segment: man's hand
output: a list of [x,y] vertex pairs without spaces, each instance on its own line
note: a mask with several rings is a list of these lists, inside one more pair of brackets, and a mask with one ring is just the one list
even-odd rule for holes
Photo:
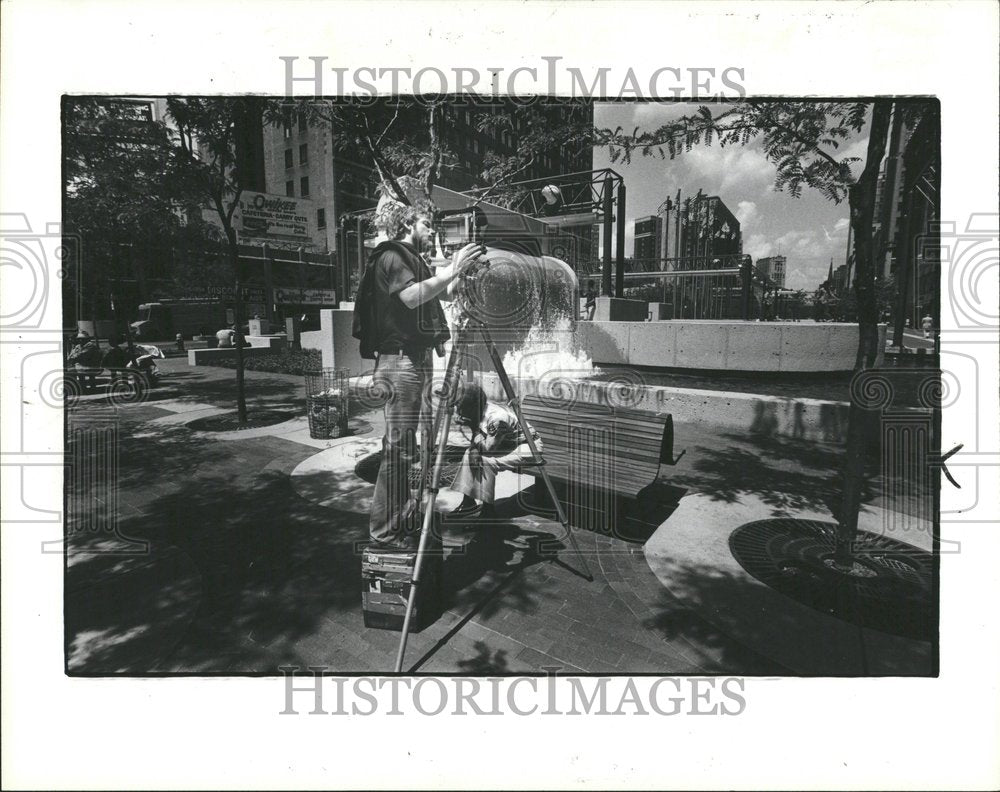
[[448,277],[455,278],[460,276],[486,252],[484,246],[479,243],[469,243],[453,254],[449,268]]

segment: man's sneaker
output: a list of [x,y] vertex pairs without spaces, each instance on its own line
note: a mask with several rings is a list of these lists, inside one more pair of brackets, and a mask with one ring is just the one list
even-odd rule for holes
[[380,541],[372,540],[369,547],[374,550],[381,550],[393,552],[406,552],[418,550],[420,536],[418,532],[415,534],[408,534],[386,541]]
[[457,508],[444,515],[444,521],[450,521],[465,520],[474,518],[479,516],[485,505],[477,503],[473,500],[471,503],[463,501]]

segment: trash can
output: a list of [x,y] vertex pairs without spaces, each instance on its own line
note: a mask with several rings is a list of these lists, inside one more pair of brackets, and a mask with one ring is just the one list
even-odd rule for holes
[[314,439],[330,439],[346,436],[348,432],[349,408],[349,370],[345,368],[319,370],[305,373],[306,400],[310,437]]

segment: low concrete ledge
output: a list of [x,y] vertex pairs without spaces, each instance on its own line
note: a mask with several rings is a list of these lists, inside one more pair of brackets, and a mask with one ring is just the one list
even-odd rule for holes
[[647,319],[649,307],[647,302],[629,299],[606,297],[597,297],[594,321],[603,321],[619,322],[628,321],[643,321]]
[[286,336],[269,335],[263,336],[249,335],[244,337],[251,347],[258,348],[265,348],[275,350],[285,349],[286,344]]
[[353,308],[325,309],[320,311],[321,324],[320,335],[310,339],[310,343],[318,343],[322,352],[322,364],[324,368],[347,368],[353,374],[369,371],[374,367],[374,361],[361,359],[358,340],[354,338],[352,332],[354,312]]
[[648,305],[648,317],[650,321],[673,320],[673,306],[671,303],[651,302]]
[[[728,321],[673,320],[655,322],[633,321],[598,321],[577,323],[577,336],[580,348],[587,351],[596,365],[611,364],[683,369],[788,372],[829,372],[853,370],[858,342],[858,325],[845,323],[780,323]],[[884,349],[886,325],[879,325],[879,348]]]
[[315,330],[313,331],[302,331],[300,335],[300,345],[302,349],[317,350],[321,351],[324,347],[324,342],[325,336],[322,330]]

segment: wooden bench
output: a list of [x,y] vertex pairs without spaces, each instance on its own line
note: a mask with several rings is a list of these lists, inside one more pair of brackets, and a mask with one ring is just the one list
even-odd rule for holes
[[[541,437],[546,470],[554,481],[566,484],[571,522],[579,527],[598,528],[605,533],[609,522],[613,523],[625,501],[632,500],[657,480],[662,463],[674,464],[680,459],[673,456],[673,423],[671,414],[544,398],[532,395],[524,398],[521,405],[524,418]],[[535,467],[525,466],[524,472],[537,477],[541,475]]]

